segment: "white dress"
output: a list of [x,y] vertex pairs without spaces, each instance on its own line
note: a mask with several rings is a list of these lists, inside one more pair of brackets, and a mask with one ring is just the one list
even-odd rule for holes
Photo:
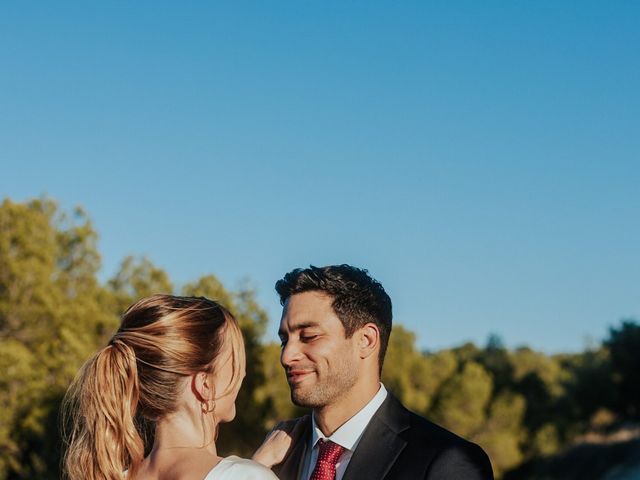
[[274,473],[266,467],[252,460],[242,458],[235,456],[230,456],[222,459],[207,475],[204,480],[278,480]]

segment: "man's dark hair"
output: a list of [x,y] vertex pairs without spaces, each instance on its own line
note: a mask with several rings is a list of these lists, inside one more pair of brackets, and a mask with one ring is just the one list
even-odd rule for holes
[[379,368],[381,372],[384,359],[392,326],[392,307],[391,300],[380,283],[371,277],[365,269],[361,269],[345,264],[321,267],[311,266],[305,269],[295,269],[288,273],[280,280],[276,282],[275,288],[280,297],[280,301],[283,306],[290,296],[309,291],[324,292],[333,298],[332,308],[344,326],[346,338],[350,338],[356,330],[368,323],[374,323],[379,327],[380,335]]

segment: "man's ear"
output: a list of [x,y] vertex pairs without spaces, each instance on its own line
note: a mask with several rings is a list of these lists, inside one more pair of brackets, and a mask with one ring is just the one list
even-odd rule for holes
[[380,332],[378,326],[373,323],[367,323],[357,332],[358,338],[358,347],[360,355],[360,358],[366,358],[378,353],[380,342]]

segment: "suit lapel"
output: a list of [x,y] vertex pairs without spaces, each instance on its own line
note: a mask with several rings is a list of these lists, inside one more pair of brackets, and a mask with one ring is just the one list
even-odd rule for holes
[[[406,441],[400,437],[399,433],[409,428],[409,413],[389,391],[385,400],[373,417],[366,428],[343,476],[343,480],[360,480],[364,478],[381,479],[386,475],[406,445]],[[306,453],[311,436],[312,423],[311,416],[307,416],[304,431],[292,450],[283,463],[273,469],[280,480],[297,480],[301,478]]]
[[364,478],[383,479],[400,454],[407,443],[398,434],[409,427],[408,413],[389,392],[387,398],[370,421],[349,463],[342,480],[360,480]]

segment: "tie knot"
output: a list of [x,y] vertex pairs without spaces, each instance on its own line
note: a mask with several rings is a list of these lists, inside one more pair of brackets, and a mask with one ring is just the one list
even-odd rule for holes
[[331,441],[326,441],[322,439],[318,441],[319,451],[317,462],[309,480],[335,480],[336,476],[336,464],[342,453],[344,452],[345,448]]
[[344,452],[345,448],[331,441],[326,441],[320,438],[319,443],[319,452],[318,461],[326,462],[332,465],[335,465],[342,454]]

